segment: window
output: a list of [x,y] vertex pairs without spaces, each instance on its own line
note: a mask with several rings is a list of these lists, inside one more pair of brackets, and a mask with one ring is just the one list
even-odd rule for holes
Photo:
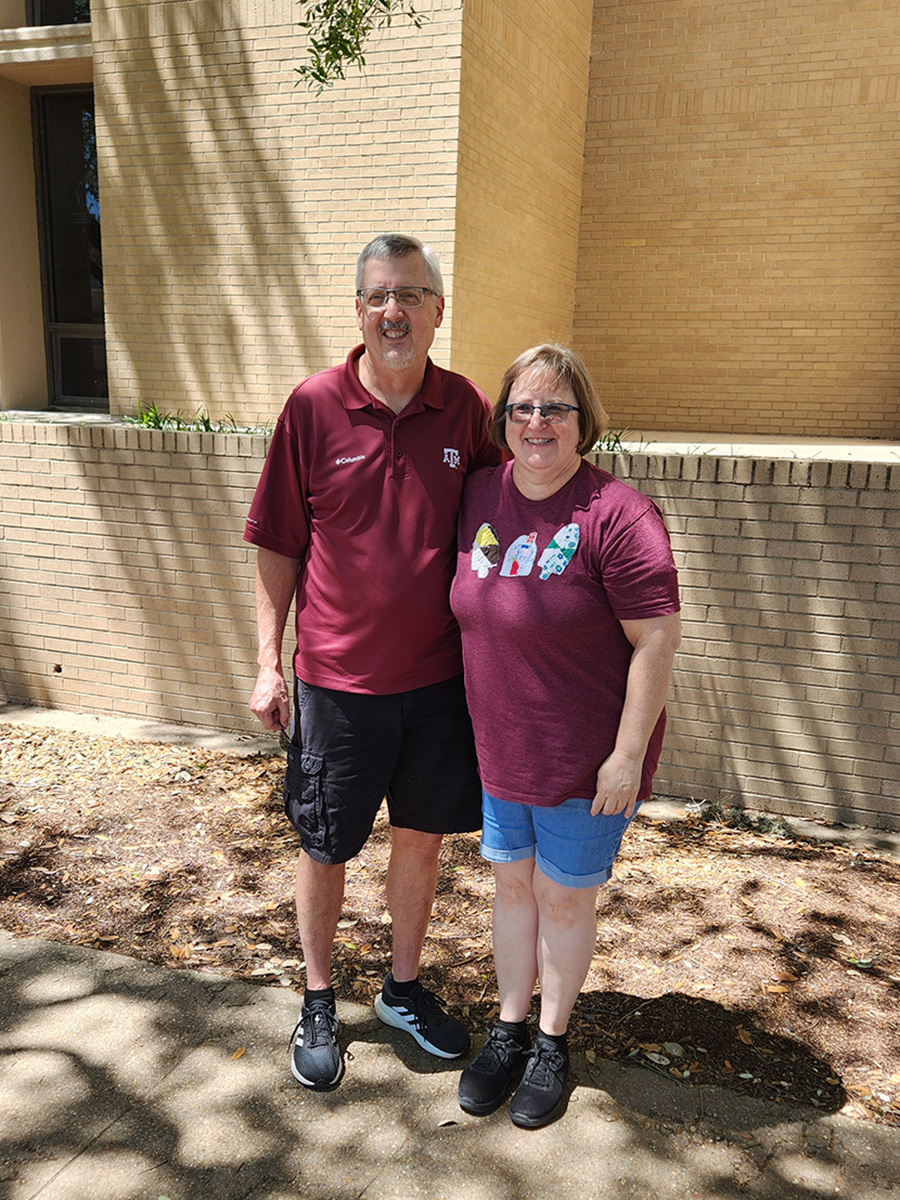
[[34,89],[34,113],[46,335],[47,339],[51,407],[108,407],[108,395],[104,327],[103,281],[93,93],[90,87]]
[[90,22],[90,0],[29,0],[28,9],[28,24],[34,26]]

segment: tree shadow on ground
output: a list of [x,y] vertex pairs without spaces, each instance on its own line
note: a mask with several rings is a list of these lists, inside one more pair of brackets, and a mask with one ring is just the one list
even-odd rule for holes
[[[575,1086],[564,1119],[542,1131],[517,1131],[502,1112],[482,1120],[465,1117],[455,1104],[457,1064],[436,1063],[380,1026],[369,1009],[341,1004],[348,1071],[340,1087],[329,1093],[313,1093],[294,1084],[287,1069],[286,1043],[299,998],[286,989],[257,987],[195,972],[173,971],[82,948],[6,937],[0,939],[0,1067],[4,1081],[0,1094],[0,1200],[39,1194],[49,1200],[90,1194],[94,1200],[192,1200],[213,1195],[219,1200],[345,1200],[394,1196],[401,1176],[405,1193],[448,1200],[516,1200],[576,1190],[581,1196],[736,1198],[750,1179],[757,1197],[817,1200],[822,1191],[796,1174],[797,1155],[831,1146],[834,1131],[815,1132],[822,1118],[807,1109],[801,1121],[782,1107],[677,1085],[674,1080],[604,1062],[577,1061]],[[819,1178],[843,1181],[848,1190],[863,1182],[854,1156],[828,1151],[820,1162]],[[635,997],[587,996],[586,1005],[601,1001],[608,1021],[610,1004],[648,1003]],[[728,1142],[747,1134],[745,1146]],[[877,1140],[890,1131],[868,1130]]]

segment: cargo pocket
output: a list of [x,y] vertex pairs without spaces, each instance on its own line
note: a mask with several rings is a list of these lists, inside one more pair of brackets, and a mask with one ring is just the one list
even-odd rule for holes
[[284,807],[286,815],[305,843],[309,848],[322,849],[327,841],[327,823],[324,799],[324,784],[325,762],[322,756],[292,748],[288,755],[284,784]]

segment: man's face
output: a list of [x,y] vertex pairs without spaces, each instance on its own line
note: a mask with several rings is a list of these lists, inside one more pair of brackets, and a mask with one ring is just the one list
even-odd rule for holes
[[[372,309],[363,304],[358,296],[356,301],[357,321],[372,366],[395,370],[425,369],[425,362],[436,331],[443,319],[444,298],[427,293],[421,307],[401,308],[394,294],[390,296],[386,306],[380,309]],[[391,289],[428,286],[424,260],[420,253],[412,253],[403,257],[369,260],[364,267],[361,287]]]

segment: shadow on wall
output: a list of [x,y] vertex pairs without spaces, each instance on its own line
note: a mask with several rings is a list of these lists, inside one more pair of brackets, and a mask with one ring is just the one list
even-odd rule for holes
[[[3,698],[46,707],[142,717],[251,733],[261,731],[246,706],[257,673],[253,551],[242,539],[243,525],[264,456],[266,439],[247,435],[189,434],[109,427],[100,430],[66,424],[52,429],[52,444],[30,446],[33,480],[21,489],[20,513],[7,530],[2,615],[7,671]],[[53,470],[53,509],[44,503],[39,472]]]
[[890,607],[878,603],[890,579],[888,556],[897,554],[886,519],[887,501],[875,488],[848,486],[846,463],[832,463],[829,486],[812,486],[813,463],[791,463],[791,485],[774,486],[756,478],[736,496],[733,485],[669,505],[680,514],[672,535],[680,563],[684,565],[685,646],[676,668],[670,712],[670,738],[660,770],[659,790],[771,812],[786,812],[887,829],[898,826],[897,793],[888,789],[893,769],[885,754],[896,709],[897,629]]
[[232,415],[245,425],[272,421],[303,372],[297,364],[330,365],[310,313],[310,279],[302,227],[317,214],[299,209],[278,158],[291,152],[289,137],[285,145],[283,109],[295,98],[290,68],[274,37],[271,63],[251,52],[234,5],[198,6],[197,20],[216,9],[218,29],[195,29],[191,5],[168,5],[168,18],[184,28],[105,49],[112,68],[99,73],[96,85],[101,168],[112,406],[156,403],[162,411],[205,408],[216,418]]

